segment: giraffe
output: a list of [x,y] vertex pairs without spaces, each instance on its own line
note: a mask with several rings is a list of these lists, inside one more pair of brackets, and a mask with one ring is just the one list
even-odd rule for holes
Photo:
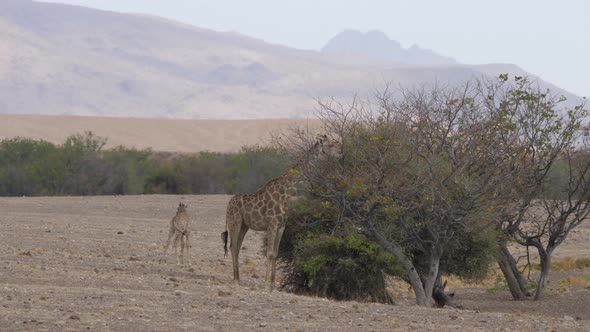
[[[189,249],[190,247],[190,217],[187,211],[187,205],[181,202],[180,201],[175,216],[171,219],[170,224],[168,238],[166,245],[164,247],[164,254],[166,254],[172,239],[174,239],[173,246],[175,250],[175,254],[178,263],[178,251],[177,247],[179,239],[180,240],[181,250],[180,259],[180,263],[190,265]],[[185,258],[185,249],[186,251],[186,261]]]
[[288,211],[288,200],[296,194],[296,185],[299,180],[303,168],[309,164],[310,160],[320,153],[326,153],[325,147],[334,147],[334,145],[328,145],[328,139],[326,135],[320,135],[305,155],[282,175],[269,181],[254,193],[239,193],[233,196],[228,203],[226,214],[226,230],[221,235],[224,245],[225,255],[227,255],[227,245],[229,240],[233,266],[233,278],[235,283],[239,285],[239,264],[238,259],[243,240],[248,230],[263,231],[267,239],[266,268],[266,275],[265,279],[269,292],[274,290],[276,263],[280,241],[284,232],[286,219]]

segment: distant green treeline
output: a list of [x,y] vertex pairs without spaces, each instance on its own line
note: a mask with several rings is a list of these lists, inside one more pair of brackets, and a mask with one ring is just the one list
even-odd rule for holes
[[62,145],[57,145],[46,141],[23,138],[4,139],[0,143],[0,196],[87,195],[164,194],[230,194],[246,191],[254,191],[269,179],[281,173],[287,164],[287,158],[277,150],[269,147],[244,147],[237,153],[202,152],[193,154],[179,154],[155,152],[150,150],[139,150],[122,147],[111,149],[103,149],[107,139],[88,133],[69,136]]

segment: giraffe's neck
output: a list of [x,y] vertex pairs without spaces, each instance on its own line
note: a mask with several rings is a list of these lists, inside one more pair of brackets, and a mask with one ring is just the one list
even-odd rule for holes
[[294,173],[297,175],[301,174],[311,161],[318,155],[322,145],[320,142],[315,142],[306,152],[297,159],[295,161],[288,169],[284,175],[292,174]]
[[286,193],[288,196],[292,196],[296,194],[296,190],[295,187],[305,167],[309,163],[312,156],[317,154],[320,146],[320,145],[317,141],[307,152],[307,153],[300,158],[288,168],[284,174],[269,181],[257,191],[258,193],[271,192],[277,191]]
[[290,196],[294,195],[295,187],[296,183],[298,179],[298,172],[289,169],[286,173],[278,177],[271,180],[264,185],[259,191],[260,193],[265,192],[276,192]]

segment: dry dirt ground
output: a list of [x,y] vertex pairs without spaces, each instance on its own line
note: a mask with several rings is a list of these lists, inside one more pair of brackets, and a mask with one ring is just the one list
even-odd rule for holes
[[[0,198],[0,331],[349,331],[430,331],[489,331],[504,330],[533,331],[590,331],[590,297],[588,288],[559,293],[549,293],[545,301],[538,303],[519,303],[511,301],[505,291],[491,295],[484,289],[456,289],[458,300],[466,309],[430,309],[413,306],[410,298],[398,298],[398,305],[388,305],[352,302],[340,302],[285,293],[264,291],[264,263],[259,254],[261,235],[254,233],[247,234],[241,259],[243,286],[233,286],[231,278],[231,258],[224,258],[220,235],[224,228],[224,212],[228,196],[142,196],[31,198]],[[194,217],[190,267],[177,266],[173,254],[165,256],[161,253],[168,225],[179,201],[188,202],[190,214]],[[577,241],[579,246],[588,246],[588,241]]]

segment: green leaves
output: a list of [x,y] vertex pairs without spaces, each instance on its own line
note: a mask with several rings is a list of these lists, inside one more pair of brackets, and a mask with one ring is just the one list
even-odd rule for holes
[[393,256],[385,253],[381,247],[375,243],[368,240],[363,236],[355,232],[350,232],[346,235],[332,235],[311,232],[295,246],[296,254],[290,270],[292,280],[294,275],[300,275],[301,284],[296,286],[300,289],[306,289],[315,295],[327,296],[341,300],[360,299],[369,298],[375,301],[390,302],[391,300],[385,289],[383,273],[391,275],[399,275],[401,270]]

